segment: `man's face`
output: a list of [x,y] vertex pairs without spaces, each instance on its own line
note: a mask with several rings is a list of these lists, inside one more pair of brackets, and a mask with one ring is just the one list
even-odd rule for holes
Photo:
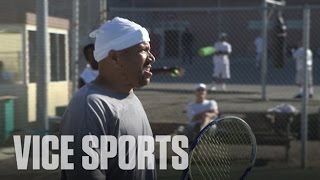
[[206,89],[202,88],[198,88],[198,90],[197,88],[195,92],[196,98],[196,99],[200,101],[201,99],[201,101],[205,99],[207,94],[207,93]]
[[141,87],[148,84],[150,81],[152,74],[150,71],[151,70],[151,66],[155,61],[155,57],[151,54],[150,50],[150,46],[149,42],[144,42],[139,44],[138,44],[129,48],[117,52],[118,56],[117,59],[121,63],[122,67],[122,72],[123,74],[126,78],[129,85],[133,88],[137,87]]

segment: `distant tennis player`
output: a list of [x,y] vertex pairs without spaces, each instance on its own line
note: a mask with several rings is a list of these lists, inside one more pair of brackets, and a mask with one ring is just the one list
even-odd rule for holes
[[[298,43],[298,48],[297,50],[293,50],[293,56],[296,61],[296,82],[299,87],[299,93],[294,97],[297,98],[302,98],[303,88],[304,78],[305,56],[305,49],[303,46],[303,45],[302,41]],[[306,50],[307,52],[307,75],[309,76],[308,80],[309,92],[309,97],[312,98],[313,96],[314,91],[313,86],[312,67],[313,61],[313,55],[311,50],[309,49]]]
[[78,88],[80,88],[96,79],[96,78],[98,75],[98,63],[94,58],[93,51],[94,53],[94,44],[89,44],[84,47],[83,52],[85,56],[87,63],[86,67],[81,73],[78,82]]
[[219,41],[214,44],[215,52],[213,56],[213,80],[211,90],[213,91],[217,89],[216,87],[216,83],[221,83],[222,86],[222,90],[226,90],[226,80],[230,79],[231,78],[230,71],[230,67],[229,56],[232,52],[232,48],[231,44],[227,42],[227,34],[222,32],[219,36]]
[[[82,150],[82,145],[81,140],[86,135],[94,135],[98,137],[102,135],[111,135],[117,138],[124,135],[131,135],[137,139],[140,136],[153,136],[147,116],[143,107],[133,90],[134,88],[141,87],[149,83],[152,75],[151,71],[151,66],[155,61],[155,57],[150,53],[149,35],[147,30],[139,25],[127,19],[117,17],[100,26],[100,28],[90,34],[92,37],[96,37],[94,55],[95,59],[99,64],[99,75],[93,82],[86,85],[77,92],[69,104],[66,111],[63,116],[60,128],[60,135],[74,135],[74,141],[72,147],[74,150],[74,155],[70,157],[69,162],[74,163],[75,170],[62,170],[62,180],[69,180],[152,180],[156,179],[155,171],[147,164],[145,169],[138,169],[137,165],[131,170],[124,170],[119,167],[118,155],[108,160],[108,170],[97,169],[91,170],[85,170],[82,166],[82,156],[86,155]],[[95,151],[100,155],[101,149],[96,147]]]
[[193,140],[189,138],[192,138],[193,134],[198,134],[198,132],[218,116],[219,111],[218,110],[218,106],[216,101],[214,100],[208,100],[207,97],[207,86],[202,83],[198,83],[200,84],[196,84],[194,89],[195,91],[195,101],[188,103],[186,110],[187,110],[188,126],[186,132],[187,130],[187,135],[189,139],[189,142]]

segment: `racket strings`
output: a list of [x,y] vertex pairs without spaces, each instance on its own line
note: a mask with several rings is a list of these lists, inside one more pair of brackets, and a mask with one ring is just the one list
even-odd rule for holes
[[[194,153],[197,154],[198,162],[202,162],[198,164],[197,163],[197,167],[200,172],[201,173],[203,177],[207,177],[210,179],[210,176],[208,175],[212,174],[212,170],[209,169],[209,172],[206,167],[215,167],[214,161],[212,161],[209,159],[208,158],[208,154],[215,154],[216,154],[215,149],[211,148],[204,148],[207,146],[201,145],[197,149],[198,153]],[[206,139],[200,143],[205,143],[205,145],[207,140],[206,137],[202,137]],[[208,153],[208,149],[210,152]],[[206,179],[208,178],[204,178]]]
[[233,169],[232,174],[233,178],[238,177],[251,165],[252,154],[253,146],[252,148],[253,141],[252,134],[250,134],[251,131],[246,124],[241,122],[242,121],[231,121],[230,119],[229,123],[227,120],[228,123],[221,123],[224,125],[228,126],[227,128],[232,132],[228,138],[230,146],[229,148],[231,152],[232,152],[231,157],[233,157],[232,164],[231,168]]
[[191,176],[194,177],[198,174],[200,173],[200,175],[201,175],[203,179],[211,179],[208,176],[209,172],[206,167],[210,167],[211,166],[211,167],[214,165],[209,165],[207,162],[207,160],[202,157],[205,157],[201,154],[203,153],[200,153],[195,156],[197,157],[193,157],[193,160],[196,160],[198,162],[204,162],[202,163],[196,163],[196,167],[197,167],[196,169],[195,176]]
[[[193,177],[197,177],[197,175],[199,172],[203,179],[213,179],[210,176],[211,173],[212,175],[212,170],[211,170],[207,167],[214,167],[216,166],[211,163],[207,163],[211,161],[207,161],[209,160],[205,158],[205,156],[204,152],[201,152],[201,154],[199,150],[199,153],[195,156],[193,157],[193,161],[196,161],[196,167],[195,171],[192,172],[193,176]],[[203,163],[198,163],[198,162],[202,162]]]
[[[194,154],[192,161],[196,161],[196,164],[197,168],[194,172],[198,172],[202,175],[203,179],[215,179],[215,177],[220,177],[220,179],[228,179],[229,170],[229,166],[230,162],[224,160],[228,158],[228,154],[227,150],[221,143],[222,141],[217,139],[209,138],[212,136],[209,134],[204,134],[200,143],[194,151],[197,151]],[[214,131],[216,129],[210,129]]]
[[[223,123],[231,134],[227,133],[230,134],[225,138],[226,142],[230,147],[229,150],[232,150],[232,144],[234,147],[233,149],[237,148],[238,149],[242,149],[242,151],[233,150],[231,155],[234,159],[233,158],[234,163],[232,163],[232,168],[244,167],[243,164],[247,164],[250,160],[251,153],[250,152],[250,145],[252,141],[251,136],[247,128],[244,124],[239,122],[235,123]],[[244,150],[244,149],[248,149],[249,150]]]
[[[230,171],[230,163],[231,165],[230,153],[227,147],[228,146],[225,146],[226,143],[224,142],[225,140],[223,136],[215,136],[213,135],[211,130],[211,134],[208,134],[207,138],[211,140],[210,141],[214,143],[214,147],[213,148],[217,149],[217,156],[218,154],[217,165],[215,166],[221,166],[222,170],[218,171],[217,177],[223,177],[223,179],[229,179]],[[223,129],[218,125],[213,132],[214,133],[219,133],[219,129]],[[215,137],[217,138],[212,138]],[[220,154],[219,152],[220,150]],[[220,148],[217,148],[218,147]]]
[[223,175],[228,175],[230,170],[229,168],[228,168],[230,164],[229,157],[228,153],[229,155],[228,149],[224,146],[223,142],[219,137],[215,139],[211,137],[213,132],[214,134],[217,128],[215,125],[215,127],[210,129],[210,133],[205,136],[206,142],[212,146],[212,147],[208,149],[216,151],[214,153],[217,158],[213,159],[214,155],[213,157],[211,156],[212,161],[215,162],[216,162],[216,166],[218,165],[222,165],[220,170],[215,172],[222,174]]
[[220,123],[215,124],[209,128],[207,130],[201,137],[201,139],[191,154],[190,163],[190,175],[191,179],[217,179],[221,180],[228,179],[236,179],[240,177],[243,172],[248,166],[250,162],[252,154],[252,151],[250,151],[253,141],[252,135],[246,126],[241,122],[233,121],[226,119]]
[[[203,146],[199,146],[199,148],[197,148],[198,153],[193,154],[196,156],[193,156],[193,161],[194,159],[197,163],[196,162],[197,169],[204,178],[207,179],[207,174],[208,174],[210,173],[206,170],[208,169],[203,167],[211,167],[214,165],[209,161],[207,161],[206,156],[206,151],[205,153],[202,147]],[[199,162],[201,163],[198,163]]]

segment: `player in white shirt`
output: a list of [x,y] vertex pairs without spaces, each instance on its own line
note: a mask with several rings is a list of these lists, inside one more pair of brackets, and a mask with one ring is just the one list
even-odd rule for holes
[[95,80],[98,75],[98,64],[96,60],[94,58],[93,53],[94,49],[94,45],[93,44],[89,44],[84,47],[83,52],[87,61],[87,64],[85,69],[81,72],[78,83],[78,88],[80,88],[86,84],[87,84]]
[[[300,88],[299,93],[294,97],[296,98],[300,98],[302,97],[304,78],[304,68],[305,50],[302,44],[302,42],[299,42],[299,47],[297,50],[293,51],[293,56],[296,61],[296,82],[297,84]],[[309,91],[309,97],[312,98],[314,93],[313,86],[312,72],[313,56],[312,52],[309,48],[307,51],[307,74],[309,77],[308,81]]]
[[193,132],[197,133],[208,124],[217,117],[219,112],[217,102],[214,100],[209,100],[206,98],[207,94],[207,88],[205,84],[201,83],[195,86],[195,101],[193,102],[188,103],[186,110],[187,111],[188,125],[189,129]]
[[230,44],[226,41],[227,39],[227,34],[222,32],[219,36],[219,41],[214,44],[215,52],[213,56],[213,66],[214,64],[213,71],[213,80],[214,78],[213,84],[211,88],[211,90],[216,90],[216,82],[222,83],[222,90],[226,90],[226,86],[225,82],[226,80],[231,78],[230,71],[230,67],[229,56],[232,52],[232,48]]

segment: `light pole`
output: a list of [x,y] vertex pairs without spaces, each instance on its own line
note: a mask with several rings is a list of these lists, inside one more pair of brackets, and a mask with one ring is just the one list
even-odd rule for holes
[[49,52],[48,42],[49,44],[48,37],[48,28],[47,30],[48,22],[48,0],[37,0],[36,10],[37,14],[37,32],[36,37],[38,54],[37,59],[37,93],[36,106],[37,118],[38,126],[41,131],[41,135],[46,134],[49,129],[48,116],[48,107],[47,109],[48,103],[48,85],[50,77],[49,55],[48,50]]

